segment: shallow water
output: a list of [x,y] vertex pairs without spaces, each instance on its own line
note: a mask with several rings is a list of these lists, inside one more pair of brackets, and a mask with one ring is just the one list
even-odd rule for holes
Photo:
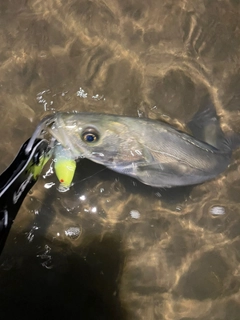
[[[239,319],[240,309],[240,211],[239,206],[240,176],[240,150],[234,152],[232,162],[227,171],[216,179],[198,186],[164,190],[148,187],[132,179],[107,170],[86,160],[80,161],[72,189],[66,193],[58,193],[56,176],[46,174],[50,166],[44,170],[43,175],[26,198],[17,217],[0,261],[0,287],[1,315],[13,317],[21,316],[38,318],[47,315],[52,318],[74,316],[83,319],[119,319],[230,320]],[[7,167],[23,142],[31,135],[40,119],[47,114],[57,111],[73,110],[110,113],[163,119],[179,127],[187,123],[198,108],[200,100],[207,92],[211,95],[221,120],[222,129],[239,131],[240,123],[239,75],[240,25],[240,1],[203,1],[109,0],[103,1],[23,0],[1,1],[0,3],[0,74],[1,146],[0,171]]]

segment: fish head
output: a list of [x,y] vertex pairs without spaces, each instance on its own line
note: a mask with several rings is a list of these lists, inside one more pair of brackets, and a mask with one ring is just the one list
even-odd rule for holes
[[[73,158],[87,158],[95,162],[108,166],[120,165],[127,162],[131,163],[131,162],[139,160],[142,156],[141,148],[139,145],[139,138],[134,136],[134,132],[127,122],[119,120],[120,117],[112,115],[85,113],[60,113],[56,115],[53,125],[49,129],[50,133],[61,145],[70,150]],[[138,150],[138,152],[132,152],[132,150]]]

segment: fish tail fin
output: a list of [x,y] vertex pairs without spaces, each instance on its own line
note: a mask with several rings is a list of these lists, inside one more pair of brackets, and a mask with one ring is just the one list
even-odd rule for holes
[[194,115],[192,119],[188,124],[188,126],[192,133],[194,137],[211,145],[218,149],[226,150],[227,151],[231,150],[232,140],[225,136],[220,126],[219,118],[216,112],[216,110],[211,100],[209,94],[203,97],[201,102],[200,107],[196,114]]
[[240,133],[233,132],[231,131],[232,132],[227,132],[225,136],[226,145],[232,150],[236,149],[240,147]]

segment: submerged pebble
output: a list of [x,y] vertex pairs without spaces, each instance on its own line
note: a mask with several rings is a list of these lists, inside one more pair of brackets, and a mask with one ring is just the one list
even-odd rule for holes
[[210,213],[215,216],[215,215],[219,216],[220,215],[224,215],[226,212],[224,207],[218,206],[214,206],[210,208]]
[[139,219],[140,217],[140,213],[136,210],[132,210],[131,209],[130,214],[133,219]]

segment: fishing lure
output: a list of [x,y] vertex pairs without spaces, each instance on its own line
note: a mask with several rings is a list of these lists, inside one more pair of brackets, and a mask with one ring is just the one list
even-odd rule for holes
[[66,149],[61,145],[59,144],[55,146],[54,153],[54,167],[55,173],[60,183],[58,190],[61,192],[65,192],[69,190],[69,189],[72,184],[72,180],[73,180],[76,168],[76,162],[72,156],[70,150]]

